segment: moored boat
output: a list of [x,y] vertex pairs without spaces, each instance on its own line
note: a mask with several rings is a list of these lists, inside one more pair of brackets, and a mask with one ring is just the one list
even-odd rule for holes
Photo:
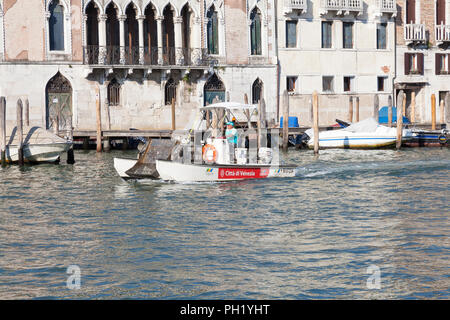
[[[24,132],[23,149],[24,161],[30,163],[53,162],[59,161],[61,154],[68,151],[72,144],[72,142],[58,136],[40,127],[25,127]],[[7,162],[14,163],[19,160],[18,153],[18,138],[16,132],[16,128],[14,128],[10,136],[7,136],[7,144],[5,152]]]
[[[388,127],[381,125],[373,118],[369,118],[359,122],[351,124],[347,127],[340,129],[319,132],[319,148],[352,148],[369,149],[393,146],[396,142],[397,136],[397,128]],[[311,128],[304,132],[307,136],[306,143],[309,148],[314,148],[314,132]],[[403,129],[402,141],[406,141],[412,138],[412,132],[408,129]]]

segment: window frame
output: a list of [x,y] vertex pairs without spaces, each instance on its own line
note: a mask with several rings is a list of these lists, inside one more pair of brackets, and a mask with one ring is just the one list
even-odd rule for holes
[[[207,16],[212,12],[212,16],[211,17],[207,17],[208,19],[207,25],[206,28],[206,38],[208,54],[211,55],[219,55],[220,53],[219,26],[219,20],[218,13],[214,6],[211,6],[207,12]],[[214,52],[211,52],[210,47],[210,24],[211,22],[212,34],[212,42],[214,46]]]
[[[386,22],[379,22],[381,23],[377,23],[376,32],[376,49],[379,50],[388,50],[388,23]],[[381,26],[384,25],[384,48],[380,47],[380,40],[379,42],[380,36],[380,26]]]
[[[45,19],[45,42],[46,56],[47,60],[58,60],[65,59],[72,54],[72,45],[71,40],[72,36],[71,25],[71,14],[67,0],[48,0],[46,4]],[[63,23],[63,40],[64,50],[51,50],[50,27],[51,12],[50,9],[54,2],[56,2],[62,7],[63,11],[62,15]],[[60,56],[66,56],[63,58]]]
[[[355,76],[353,75],[345,75],[347,76],[343,76],[343,92],[346,93],[354,93],[356,91],[355,88]],[[346,79],[348,79],[350,80],[349,85],[349,90],[345,90],[346,88]]]
[[[325,20],[321,21],[321,49],[332,49],[333,47],[333,21],[332,21]],[[326,43],[327,45],[329,41],[329,48],[328,46],[324,46],[325,41],[324,35],[324,25],[329,25],[329,40],[326,41]]]
[[[377,76],[377,92],[387,92],[387,83],[388,77],[386,76]],[[383,86],[383,90],[380,90],[380,79],[382,79]]]
[[[285,47],[288,49],[293,49],[298,48],[298,26],[299,24],[297,19],[293,20],[286,20],[285,23]],[[293,25],[296,27],[292,30],[295,30],[295,34],[293,38],[295,41],[295,45],[293,46],[289,46],[289,42],[288,31],[289,30],[288,25]]]
[[[323,75],[322,78],[322,93],[329,94],[334,94],[335,92],[335,77],[330,75]],[[329,90],[325,90],[325,80],[328,79],[326,78],[331,79],[331,86],[330,84],[331,89]]]
[[[353,49],[355,49],[354,36],[354,31],[355,23],[352,21],[343,21],[342,24],[342,48],[346,50]],[[351,47],[346,47],[346,36],[345,32],[346,28],[346,25],[351,25],[351,29],[350,27],[351,33]]]
[[[121,105],[121,92],[122,86],[117,79],[113,78],[108,84],[107,89],[107,100],[108,106],[116,106],[116,107]],[[114,97],[114,99],[111,98]],[[113,100],[115,101],[110,101]]]
[[[289,94],[293,94],[298,92],[298,76],[286,76],[286,90],[288,93]],[[292,82],[293,86],[292,90],[290,90],[290,85]],[[291,82],[293,81],[289,81],[293,79],[295,81]]]

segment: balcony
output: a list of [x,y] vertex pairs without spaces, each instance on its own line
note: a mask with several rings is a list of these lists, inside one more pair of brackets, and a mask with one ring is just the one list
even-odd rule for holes
[[426,35],[425,24],[406,24],[404,27],[404,38],[406,43],[409,44],[415,43],[426,42]]
[[391,16],[392,17],[396,17],[397,11],[396,5],[396,1],[394,0],[377,0],[378,4],[379,14],[381,15],[386,14]]
[[284,0],[285,2],[285,14],[288,14],[293,12],[296,11],[301,14],[306,12],[307,10],[307,0]]
[[147,47],[142,48],[136,47],[104,46],[90,45],[84,47],[84,56],[83,61],[85,65],[98,66],[124,66],[136,68],[136,67],[155,66],[209,66],[210,61],[209,57],[206,53],[205,49],[193,48],[175,48],[171,47],[167,48]]
[[435,29],[435,33],[436,41],[438,45],[441,45],[445,43],[449,43],[450,41],[450,25],[446,25],[440,24],[442,25],[437,25]]
[[363,0],[321,0],[321,15],[325,15],[329,13],[336,13],[336,15],[348,15],[351,13],[358,15],[362,14],[363,10]]

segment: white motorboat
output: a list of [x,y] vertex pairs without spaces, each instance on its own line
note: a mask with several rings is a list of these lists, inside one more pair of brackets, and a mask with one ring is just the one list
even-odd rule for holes
[[[396,143],[397,135],[397,128],[388,127],[381,125],[373,118],[369,118],[362,121],[352,124],[345,128],[336,130],[322,131],[319,134],[319,147],[322,148],[379,148],[391,146]],[[307,141],[307,145],[310,149],[314,147],[314,133],[313,129],[308,129],[305,133],[309,139]],[[412,132],[408,129],[403,129],[402,136],[402,140],[407,140],[412,138]]]
[[[172,145],[168,151],[168,143],[157,142],[155,147],[148,145],[145,152],[141,154],[139,160],[114,158],[114,166],[119,175],[125,179],[141,179],[145,178],[184,182],[199,182],[230,181],[250,179],[260,179],[280,177],[291,177],[295,176],[296,165],[286,165],[278,163],[278,158],[273,156],[274,152],[278,152],[278,143],[275,150],[263,146],[258,149],[252,149],[253,156],[249,156],[251,152],[245,147],[245,143],[238,148],[227,140],[223,135],[223,123],[239,117],[238,113],[244,114],[247,119],[246,124],[251,123],[251,118],[257,111],[257,106],[230,102],[224,102],[210,105],[200,109],[202,116],[199,126],[201,130],[205,128],[201,123],[210,121],[206,126],[210,131],[211,136],[192,148],[190,135],[179,139],[179,143]],[[201,154],[194,157],[195,161],[177,158],[178,150],[188,150],[189,155],[192,150],[200,150]]]
[[[58,136],[40,127],[24,127],[23,151],[24,161],[30,163],[51,162],[55,162],[59,160],[61,154],[68,151],[72,144],[72,142]],[[16,132],[17,128],[14,128],[10,136],[7,136],[7,144],[5,152],[7,162],[13,163],[18,161],[18,138]]]

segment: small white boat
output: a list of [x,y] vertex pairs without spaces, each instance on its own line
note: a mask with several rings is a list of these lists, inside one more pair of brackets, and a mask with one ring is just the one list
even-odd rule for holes
[[[381,125],[373,118],[369,118],[362,121],[352,124],[345,128],[336,130],[323,131],[319,132],[319,148],[358,148],[362,149],[367,148],[378,148],[387,147],[395,144],[397,137],[397,128],[388,127]],[[314,147],[314,133],[313,129],[308,129],[305,133],[308,137],[307,145],[310,149]],[[403,129],[402,140],[407,140],[412,138],[412,132],[408,129]]]
[[[72,142],[58,136],[40,127],[24,127],[23,151],[24,161],[30,163],[51,162],[55,162],[59,160],[61,154],[68,151],[72,144]],[[5,152],[7,162],[12,163],[19,161],[18,154],[18,140],[16,132],[16,128],[14,128],[10,136],[7,136],[7,144]]]
[[[190,132],[187,137],[181,137],[176,144],[156,142],[155,145],[148,144],[145,152],[141,154],[139,160],[114,158],[114,166],[119,175],[125,179],[159,179],[167,181],[188,182],[202,182],[233,181],[237,180],[294,177],[296,166],[279,164],[278,157],[274,157],[274,150],[263,146],[258,149],[252,149],[252,156],[250,156],[250,150],[243,145],[239,148],[236,146],[240,143],[230,143],[223,133],[223,128],[220,124],[225,122],[232,126],[232,119],[239,116],[238,112],[244,113],[247,119],[246,124],[250,122],[252,116],[257,109],[257,106],[230,102],[224,102],[210,105],[200,109],[200,111],[213,114],[213,122],[207,135],[204,129],[200,129],[207,136],[206,141],[197,141],[198,145],[192,146]],[[177,158],[178,148],[190,155],[193,151],[202,153],[193,157],[196,161]],[[199,127],[208,118],[202,115]]]
[[156,160],[156,168],[162,180],[170,181],[187,182],[191,181],[204,182],[229,181],[252,179],[278,178],[293,177],[295,176],[295,166],[282,166],[278,167],[267,165],[262,165],[258,164],[252,165],[221,165],[187,164],[170,161]]

